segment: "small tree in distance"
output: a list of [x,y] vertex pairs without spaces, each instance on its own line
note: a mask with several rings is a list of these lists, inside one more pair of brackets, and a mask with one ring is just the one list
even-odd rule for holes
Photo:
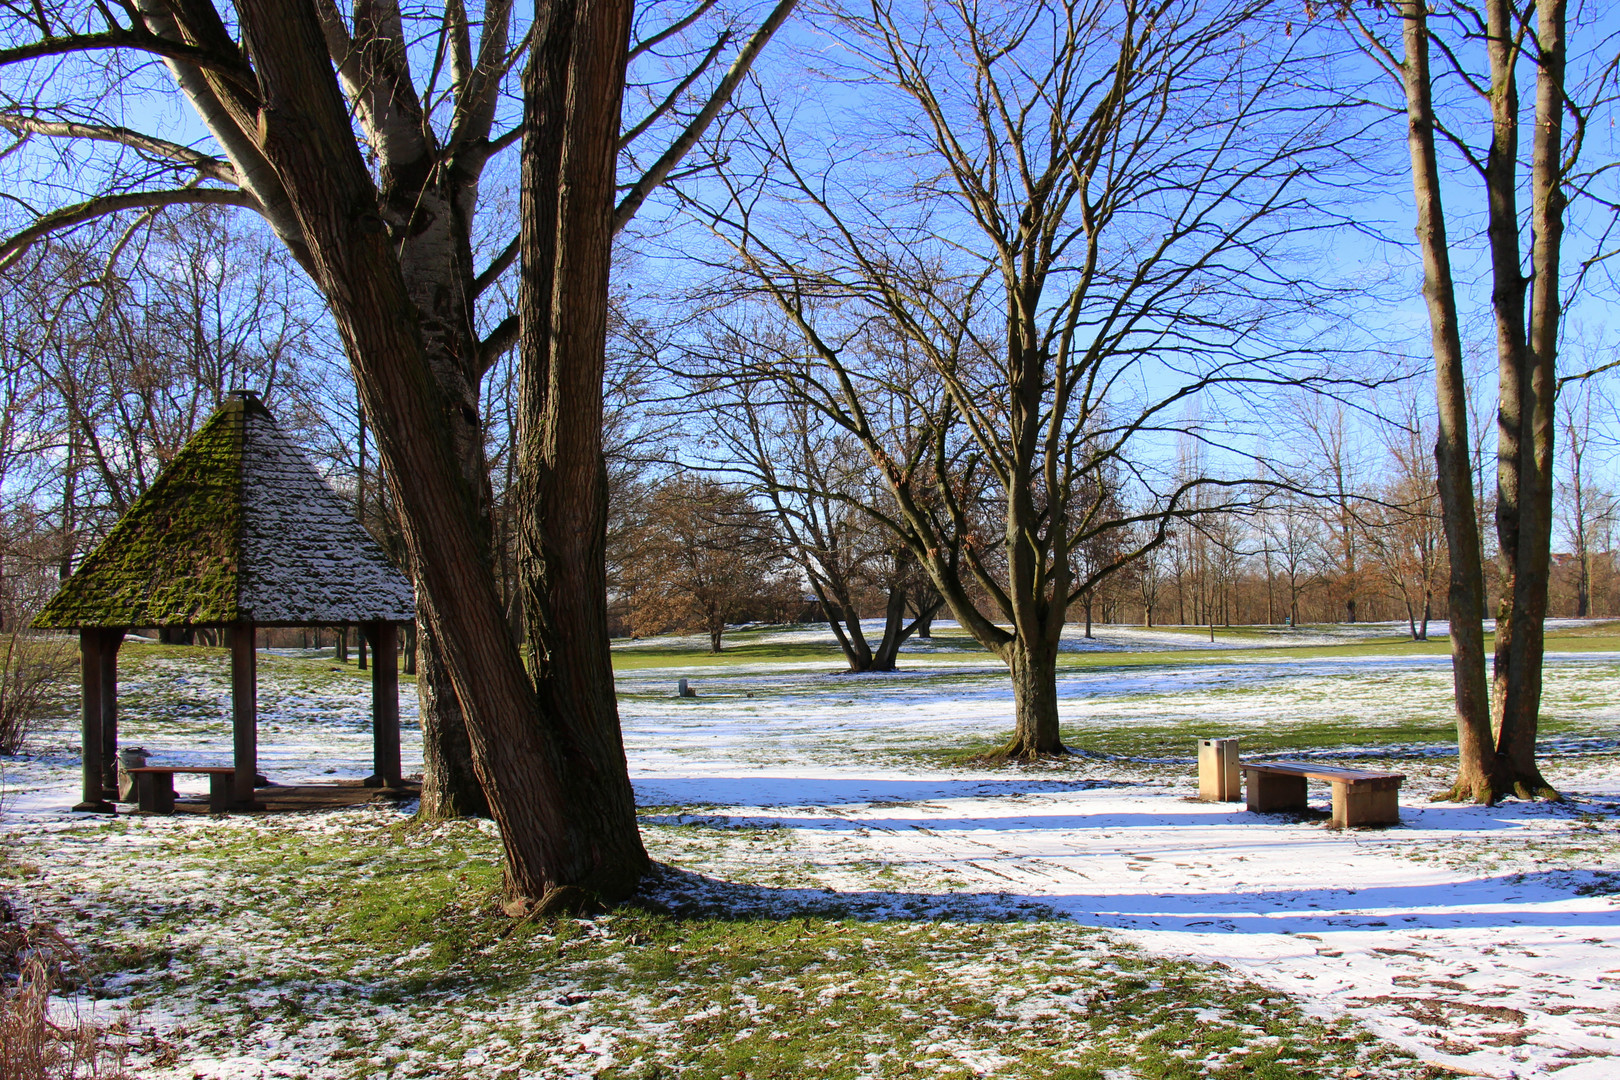
[[700,630],[708,635],[711,653],[720,653],[725,627],[759,613],[780,611],[784,592],[794,591],[792,582],[783,576],[783,550],[768,513],[753,505],[742,491],[709,479],[680,475],[654,487],[645,501],[620,581],[630,596],[629,620],[637,636],[683,630]]

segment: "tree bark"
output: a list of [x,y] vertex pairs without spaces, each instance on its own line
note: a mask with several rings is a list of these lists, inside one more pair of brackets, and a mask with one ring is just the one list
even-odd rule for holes
[[433,643],[430,629],[423,623],[417,676],[420,718],[423,735],[423,777],[420,814],[428,820],[444,820],[462,817],[491,817],[490,806],[473,765],[472,746],[463,713],[448,671],[442,660],[442,650]]
[[607,624],[605,549],[608,482],[601,443],[609,275],[612,250],[615,171],[623,79],[632,6],[629,0],[552,0],[537,5],[530,60],[524,71],[524,140],[522,149],[519,414],[526,419],[518,447],[516,544],[530,668],[547,730],[567,765],[555,776],[558,809],[569,808],[556,837],[575,861],[575,875],[603,894],[625,895],[639,880],[649,862],[639,836],[616,707]]
[[[1437,477],[1450,562],[1449,602],[1460,769],[1448,797],[1491,804],[1506,794],[1557,797],[1535,765],[1534,744],[1539,704],[1550,557],[1553,427],[1558,310],[1558,263],[1562,226],[1561,126],[1564,0],[1540,0],[1537,5],[1539,59],[1532,181],[1533,276],[1521,274],[1517,186],[1519,104],[1515,73],[1518,51],[1513,9],[1501,0],[1486,4],[1493,138],[1484,166],[1499,372],[1497,529],[1504,577],[1497,627],[1492,696],[1485,688],[1482,624],[1486,598],[1468,447],[1466,392],[1435,152],[1425,4],[1403,3],[1406,94],[1414,187],[1435,356],[1439,431],[1436,444]],[[1534,281],[1528,334],[1524,295]]]
[[348,109],[335,84],[313,6],[269,0],[242,0],[238,7],[257,77],[260,100],[252,109],[238,104],[242,129],[255,132],[267,160],[284,185],[355,375],[401,515],[403,537],[420,578],[418,605],[425,626],[439,642],[454,689],[467,717],[475,768],[489,798],[505,847],[508,891],[514,900],[543,900],[560,890],[620,898],[632,888],[643,864],[628,869],[593,841],[591,804],[575,804],[575,777],[585,772],[536,700],[519,652],[504,625],[488,551],[477,527],[477,494],[461,473],[448,422],[453,405],[441,394],[427,362],[420,326],[384,222],[376,210],[379,197],[352,134]]
[[998,756],[1027,760],[1070,753],[1060,738],[1058,700],[1056,686],[1056,649],[1041,635],[1020,635],[1005,650],[1004,659],[1009,667],[1015,703],[1015,729],[1012,739],[998,751]]
[[[1508,575],[1503,587],[1496,641],[1495,672],[1497,749],[1505,761],[1512,790],[1522,797],[1559,797],[1539,772],[1535,758],[1550,570],[1557,343],[1560,317],[1559,266],[1563,225],[1562,138],[1565,0],[1538,0],[1536,7],[1538,61],[1531,180],[1532,274],[1528,280],[1519,273],[1517,219],[1505,216],[1515,210],[1507,194],[1491,202],[1493,267],[1500,303],[1497,307],[1502,405],[1499,415],[1498,538]],[[1501,112],[1517,103],[1507,43],[1492,40],[1491,51],[1498,135],[1511,123]],[[1511,8],[1497,0],[1490,7],[1491,26],[1508,33]],[[1499,262],[1497,234],[1505,235],[1513,222],[1513,263]],[[1527,334],[1523,304],[1527,284],[1531,295]],[[1515,180],[1512,173],[1495,179],[1505,188]],[[1504,241],[1499,258],[1508,257]]]

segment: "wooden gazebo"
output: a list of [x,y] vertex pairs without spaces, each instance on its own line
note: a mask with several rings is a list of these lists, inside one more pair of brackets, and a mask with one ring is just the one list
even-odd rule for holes
[[117,652],[130,628],[220,628],[227,632],[231,654],[234,748],[231,800],[236,806],[252,807],[257,769],[256,628],[357,625],[372,643],[374,770],[367,786],[401,786],[397,669],[398,624],[415,618],[411,585],[359,523],[348,506],[278,428],[269,412],[253,392],[235,391],[181,450],[48,603],[33,625],[42,628],[74,628],[80,631],[83,697],[83,798],[75,810],[111,813],[117,779]]

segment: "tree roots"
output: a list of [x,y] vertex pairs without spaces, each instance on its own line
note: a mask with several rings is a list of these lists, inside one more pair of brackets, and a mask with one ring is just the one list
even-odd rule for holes
[[988,764],[1029,763],[1046,760],[1060,760],[1071,756],[1075,753],[1059,741],[1054,747],[1042,748],[1028,741],[1016,737],[1005,745],[981,756],[978,760]]
[[1520,780],[1509,786],[1498,786],[1488,781],[1470,783],[1459,780],[1450,788],[1433,796],[1431,801],[1438,802],[1471,803],[1483,806],[1493,806],[1510,796],[1530,801],[1538,800],[1552,802],[1562,801],[1562,795],[1542,779],[1531,781]]

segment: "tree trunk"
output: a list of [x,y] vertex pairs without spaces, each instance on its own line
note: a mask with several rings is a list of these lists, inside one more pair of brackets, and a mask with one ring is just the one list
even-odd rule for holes
[[414,677],[418,672],[417,652],[418,648],[418,638],[416,624],[412,622],[405,625],[405,631],[403,673]]
[[[443,397],[429,369],[417,320],[386,225],[374,209],[379,197],[352,135],[348,107],[338,92],[313,5],[243,0],[236,6],[255,68],[261,102],[246,104],[220,75],[206,73],[257,140],[288,192],[311,262],[352,365],[400,513],[403,536],[419,578],[418,612],[437,641],[468,722],[475,766],[497,821],[505,850],[508,894],[515,900],[574,904],[582,892],[617,899],[632,889],[645,862],[619,859],[617,821],[602,820],[594,800],[580,801],[580,783],[630,790],[621,753],[617,779],[600,775],[567,739],[566,723],[539,709],[520,654],[505,629],[486,542],[477,529],[477,494],[461,474],[448,423],[454,405]],[[556,42],[535,43],[536,56],[551,61]]]
[[[483,361],[472,310],[474,272],[470,233],[476,177],[468,178],[458,160],[438,168],[426,151],[419,160],[403,161],[389,157],[380,171],[382,207],[401,238],[398,251],[405,285],[418,315],[425,359],[446,405],[443,417],[463,480],[474,493],[473,520],[483,542],[489,543],[491,499],[479,397]],[[424,746],[424,784],[420,815],[429,820],[476,814],[489,804],[483,792],[467,786],[476,782],[464,716],[456,702],[446,663],[423,663],[417,675]],[[423,652],[440,647],[432,634],[423,634]]]
[[882,638],[867,670],[879,672],[891,672],[895,670],[897,655],[906,627],[904,618],[906,603],[906,589],[890,587],[885,612],[885,624]]
[[434,646],[429,627],[424,623],[422,627],[418,683],[420,722],[423,734],[423,777],[420,814],[428,820],[446,820],[461,817],[491,817],[490,805],[473,767],[472,747],[463,712],[442,659],[442,650]]
[[1424,262],[1423,292],[1428,309],[1435,362],[1438,418],[1436,447],[1437,483],[1450,564],[1448,608],[1459,753],[1458,773],[1448,798],[1493,803],[1499,795],[1502,776],[1492,736],[1483,647],[1485,596],[1481,548],[1472,484],[1465,376],[1435,147],[1425,0],[1408,0],[1403,5],[1406,94],[1418,237]]
[[1015,703],[1015,729],[1012,739],[999,750],[997,756],[1029,760],[1044,756],[1068,754],[1068,750],[1061,741],[1056,683],[1056,648],[1041,640],[1042,635],[1020,635],[1005,648],[1004,659],[1009,666]]
[[523,74],[525,131],[522,149],[519,414],[526,419],[519,446],[516,501],[519,586],[526,615],[526,641],[542,717],[565,765],[554,777],[558,813],[553,840],[567,851],[575,884],[616,897],[631,892],[649,864],[640,839],[616,706],[607,624],[605,547],[608,482],[601,444],[608,297],[620,108],[632,5],[628,0],[554,0],[537,5],[529,61]]
[[[1532,134],[1531,222],[1533,271],[1528,282],[1519,273],[1517,231],[1513,235],[1513,263],[1504,265],[1506,242],[1498,253],[1497,233],[1506,234],[1508,218],[1497,219],[1498,199],[1492,199],[1492,247],[1497,293],[1504,298],[1497,311],[1501,355],[1502,407],[1499,417],[1499,541],[1509,576],[1504,584],[1496,641],[1495,669],[1497,748],[1505,762],[1512,790],[1522,797],[1559,797],[1537,767],[1535,748],[1541,690],[1550,565],[1557,343],[1560,317],[1559,280],[1564,197],[1562,193],[1562,137],[1565,0],[1537,0],[1536,124]],[[1493,74],[1513,61],[1501,44],[1492,41]],[[1507,28],[1507,7],[1499,1],[1490,7],[1494,25]],[[1515,104],[1510,71],[1495,82],[1510,89],[1500,97]],[[1525,335],[1523,302],[1526,283],[1530,286],[1529,330]],[[1509,186],[1514,178],[1505,165],[1497,182]],[[1503,215],[1514,209],[1509,198],[1501,200]],[[1498,132],[1509,121],[1499,115]]]
[[851,602],[846,590],[836,589],[831,600],[828,595],[829,589],[818,574],[810,574],[810,583],[839,645],[851,672],[870,671],[873,660],[873,653],[860,626],[858,613]]

